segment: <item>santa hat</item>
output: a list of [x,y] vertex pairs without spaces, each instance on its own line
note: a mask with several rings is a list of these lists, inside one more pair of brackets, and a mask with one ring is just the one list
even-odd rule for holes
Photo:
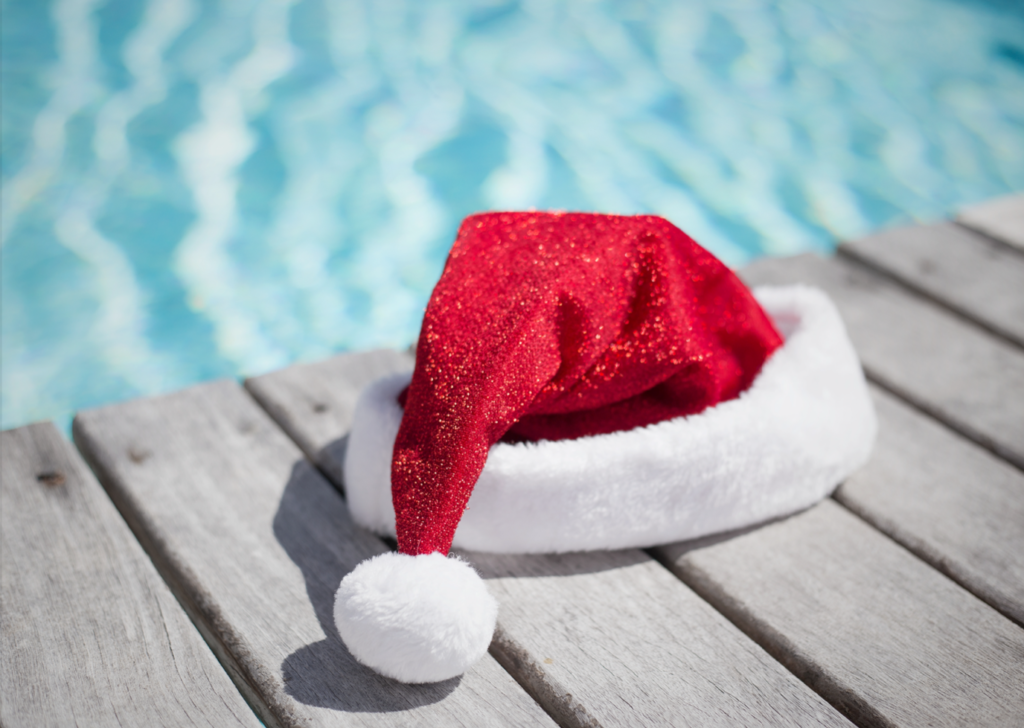
[[479,576],[464,561],[446,556],[452,545],[478,551],[517,553],[644,547],[744,527],[808,507],[825,496],[868,456],[876,424],[860,366],[834,306],[822,292],[802,286],[749,291],[727,267],[661,217],[534,213],[482,213],[465,219],[425,313],[413,373],[383,378],[366,389],[357,407],[345,464],[345,490],[354,520],[380,533],[397,536],[399,551],[363,562],[344,579],[336,597],[335,618],[341,636],[358,661],[403,682],[433,682],[460,674],[488,650],[498,609]]

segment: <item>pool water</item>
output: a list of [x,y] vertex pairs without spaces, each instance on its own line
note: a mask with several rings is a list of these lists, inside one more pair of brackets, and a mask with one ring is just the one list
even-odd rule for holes
[[883,226],[946,216],[960,205],[1024,189],[1024,4],[1009,0],[883,0],[530,1],[153,0],[4,0],[2,31],[2,427],[50,417],[67,426],[72,411],[218,377],[250,375],[340,351],[409,344],[462,216],[478,210],[541,208],[663,214],[733,266],[755,257],[819,250]]

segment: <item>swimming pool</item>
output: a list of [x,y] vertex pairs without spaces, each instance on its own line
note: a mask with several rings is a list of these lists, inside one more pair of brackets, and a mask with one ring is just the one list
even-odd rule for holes
[[435,1],[197,0],[7,0],[3,5],[2,86],[2,427],[53,417],[65,426],[75,409],[174,389],[212,377],[249,375],[344,350],[409,344],[461,217],[481,209],[553,208],[664,215],[734,266],[756,255],[830,249],[836,240],[902,221],[942,217],[963,204],[1024,188],[1024,5],[1007,0],[714,0],[706,2]]

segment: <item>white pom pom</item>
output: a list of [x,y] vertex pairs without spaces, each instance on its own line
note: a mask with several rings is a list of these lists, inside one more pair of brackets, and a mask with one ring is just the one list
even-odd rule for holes
[[406,683],[438,682],[460,675],[487,652],[496,624],[497,604],[476,572],[466,562],[437,553],[415,556],[396,553],[385,553],[363,562],[343,579],[336,596],[334,614],[339,633],[353,655],[363,664],[384,675]]

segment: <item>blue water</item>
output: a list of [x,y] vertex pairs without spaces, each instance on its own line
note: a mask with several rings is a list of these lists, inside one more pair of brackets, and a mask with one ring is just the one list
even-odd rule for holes
[[220,376],[249,375],[339,351],[409,344],[461,217],[479,209],[548,208],[662,214],[735,266],[758,255],[823,249],[881,226],[944,217],[961,205],[1024,189],[1024,4],[1010,0],[804,0],[431,2],[308,0],[108,0],[4,0],[2,31],[2,427],[53,417],[66,426],[72,411]]

